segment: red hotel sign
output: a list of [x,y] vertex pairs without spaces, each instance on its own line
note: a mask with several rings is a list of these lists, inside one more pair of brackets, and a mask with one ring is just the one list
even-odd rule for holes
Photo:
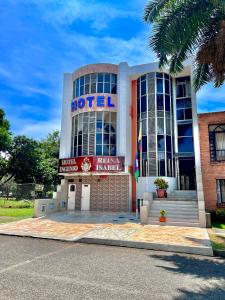
[[93,172],[104,172],[108,173],[123,172],[124,170],[124,157],[114,156],[85,156],[83,157],[72,158],[60,159],[59,162],[59,173],[73,173],[82,172],[86,173]]

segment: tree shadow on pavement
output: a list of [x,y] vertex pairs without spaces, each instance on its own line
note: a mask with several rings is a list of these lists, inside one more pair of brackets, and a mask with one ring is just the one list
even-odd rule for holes
[[[206,279],[221,279],[225,280],[225,260],[221,259],[212,258],[210,259],[205,257],[199,256],[200,257],[194,256],[187,256],[175,254],[171,255],[151,255],[152,258],[165,262],[172,263],[172,267],[167,264],[163,263],[162,265],[158,265],[157,267],[162,268],[173,273],[180,273]],[[225,300],[225,293],[223,298]]]
[[183,289],[179,289],[180,295],[174,298],[174,300],[186,300],[190,299],[199,300],[224,300],[225,298],[225,287],[223,288],[220,286],[214,286],[213,288],[209,286],[210,287],[204,286],[206,287],[200,287],[198,291],[192,291]]

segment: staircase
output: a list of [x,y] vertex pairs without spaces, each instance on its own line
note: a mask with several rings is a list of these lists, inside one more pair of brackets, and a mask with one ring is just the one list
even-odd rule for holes
[[[149,216],[148,223],[154,225],[162,225],[177,226],[198,227],[200,226],[198,212],[197,195],[196,191],[181,191],[176,190],[169,194],[167,199],[162,199],[154,198],[151,204]],[[162,209],[166,210],[167,214],[166,213],[167,223],[159,223],[160,210]]]

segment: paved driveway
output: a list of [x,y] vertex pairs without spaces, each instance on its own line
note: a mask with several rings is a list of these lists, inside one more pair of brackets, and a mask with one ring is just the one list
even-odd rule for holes
[[85,242],[144,248],[159,250],[164,250],[199,254],[212,255],[212,249],[206,229],[200,228],[183,227],[142,225],[137,222],[134,214],[129,214],[86,212],[62,212],[44,218],[23,220],[18,222],[5,224],[0,226],[0,234],[4,234],[35,237],[55,239],[70,241],[80,241]]
[[191,299],[212,300],[225,300],[225,261],[219,259],[206,257],[136,249],[84,244],[16,237],[0,236],[0,299],[5,300],[84,300],[90,299],[99,300],[137,299],[150,300],[184,300]]

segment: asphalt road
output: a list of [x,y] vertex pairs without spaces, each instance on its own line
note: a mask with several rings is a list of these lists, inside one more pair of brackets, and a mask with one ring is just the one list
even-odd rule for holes
[[213,299],[217,300],[225,299],[225,260],[191,255],[181,255],[170,253],[125,248],[69,243],[46,240],[5,236],[0,236],[0,299],[6,300],[29,299],[64,299],[83,299],[149,299],[159,300],[170,299]]

